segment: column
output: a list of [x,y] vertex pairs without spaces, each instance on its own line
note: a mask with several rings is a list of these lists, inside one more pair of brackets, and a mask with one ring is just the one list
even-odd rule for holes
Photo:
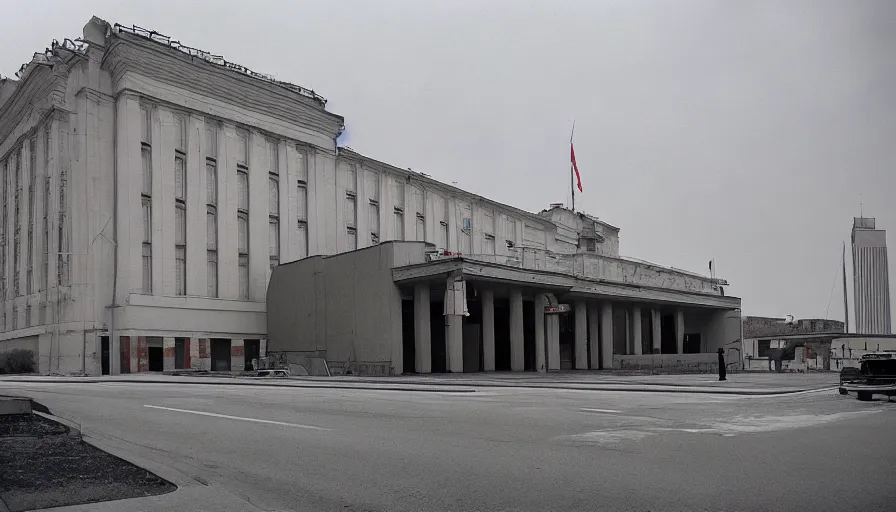
[[245,367],[244,344],[244,340],[240,339],[231,339],[231,366],[230,368],[231,372],[236,372],[243,371]]
[[632,307],[632,326],[633,348],[633,355],[642,355],[642,326],[641,311],[640,307]]
[[447,359],[446,366],[449,372],[454,373],[463,373],[463,315],[449,314],[445,316],[445,328],[446,350]]
[[601,305],[600,345],[601,351],[601,369],[609,369],[613,368],[613,315],[612,304],[605,300]]
[[485,288],[482,292],[482,332],[483,354],[483,371],[495,371],[495,340],[494,317],[494,291]]
[[170,371],[175,369],[175,339],[172,337],[165,337],[163,340],[163,371]]
[[[547,367],[548,371],[560,371],[559,332],[559,315],[555,314],[545,315],[545,320],[547,328],[546,340],[547,356]],[[553,305],[559,303],[554,296],[550,295],[550,300]]]
[[511,291],[510,296],[510,333],[511,355],[511,371],[524,371],[524,338],[523,315],[523,306],[522,291],[518,288]]
[[577,300],[575,304],[575,369],[588,369],[587,350],[587,309],[585,300]]
[[661,311],[657,309],[651,310],[652,318],[653,352],[656,354],[662,354],[662,344],[661,315]]
[[431,373],[431,334],[430,317],[431,313],[430,306],[430,290],[428,282],[415,285],[414,294],[415,364],[415,372],[425,374]]
[[684,354],[684,314],[682,309],[677,309],[675,317],[675,326],[677,354]]
[[589,342],[590,348],[590,369],[600,369],[600,346],[599,342],[600,324],[599,325],[600,312],[598,304],[592,301],[587,303],[588,317]]
[[547,370],[546,361],[546,346],[545,325],[546,317],[544,310],[546,303],[545,294],[537,294],[535,297],[534,312],[535,316],[534,321],[534,334],[536,358],[536,370],[539,372],[544,372]]

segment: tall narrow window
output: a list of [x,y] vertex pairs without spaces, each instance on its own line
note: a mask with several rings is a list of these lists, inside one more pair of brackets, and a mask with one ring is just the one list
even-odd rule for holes
[[424,192],[422,189],[415,186],[413,189],[413,209],[415,216],[415,241],[425,241],[426,239],[424,204]]
[[516,221],[507,217],[504,228],[504,232],[506,244],[508,248],[514,248],[517,244]]
[[20,272],[21,250],[21,211],[22,191],[22,181],[21,177],[22,165],[22,149],[20,148],[16,151],[15,158],[15,168],[13,177],[14,203],[13,201],[14,212],[13,219],[14,223],[13,228],[14,237],[13,256],[13,296],[17,298],[20,294]]
[[206,180],[207,230],[207,297],[218,297],[218,251],[217,194],[218,185],[217,164],[217,137],[218,127],[216,122],[209,119],[206,123]]
[[149,106],[141,106],[141,145],[142,179],[141,197],[143,218],[142,263],[142,291],[146,294],[152,294],[152,167],[151,144],[151,112]]
[[[8,235],[7,230],[8,210],[9,206],[7,196],[10,178],[10,163],[8,159],[0,167],[3,172],[0,178],[0,302],[7,300],[7,270],[6,259],[7,237]],[[0,312],[3,316],[3,322],[0,326],[5,330],[5,312],[6,308],[2,307]]]
[[346,178],[345,185],[346,189],[345,196],[345,211],[344,209],[347,243],[347,250],[351,251],[357,249],[357,206],[356,183],[356,170],[352,167],[347,169],[345,174]]
[[307,174],[306,160],[304,151],[299,148],[297,199],[297,211],[298,251],[297,258],[301,259],[308,256],[308,207]]
[[492,210],[484,209],[482,215],[483,245],[483,253],[488,254],[495,254],[495,247],[494,214]]
[[34,223],[36,172],[36,152],[37,148],[36,141],[36,137],[32,137],[29,144],[28,197],[28,218],[27,225],[28,229],[27,248],[27,254],[26,293],[30,295],[34,290],[33,274],[34,254]]
[[187,288],[186,283],[186,240],[187,236],[186,229],[187,166],[186,159],[187,140],[186,119],[180,115],[175,115],[175,150],[174,154],[175,166],[175,289],[176,295],[186,295]]
[[279,214],[280,210],[279,199],[279,145],[275,142],[268,142],[269,152],[269,228],[269,246],[270,268],[272,269],[280,264],[280,231]]
[[370,233],[370,244],[375,245],[379,243],[380,235],[379,203],[380,193],[379,188],[380,177],[378,172],[367,170],[364,173],[365,185],[365,189],[368,199],[368,225]]
[[404,218],[405,202],[405,193],[404,184],[400,178],[397,175],[394,179],[393,202],[393,218],[394,226],[393,228],[395,240],[404,240],[405,238]]
[[51,153],[50,144],[50,126],[49,123],[45,126],[43,133],[43,166],[45,178],[44,177],[43,206],[43,250],[42,273],[41,277],[42,283],[41,289],[45,290],[48,289],[49,275],[49,252],[50,248],[49,227],[50,197],[51,186],[50,169],[50,157]]
[[238,194],[237,207],[238,242],[238,264],[239,298],[243,300],[249,300],[249,216],[248,143],[248,133],[242,130],[237,130],[237,190]]

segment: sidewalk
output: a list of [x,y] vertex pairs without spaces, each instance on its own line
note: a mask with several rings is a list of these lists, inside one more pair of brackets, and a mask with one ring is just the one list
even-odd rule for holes
[[741,395],[779,395],[833,388],[840,382],[837,373],[786,374],[768,373],[743,373],[729,374],[727,381],[720,382],[714,374],[646,375],[626,375],[614,372],[570,371],[546,374],[501,372],[466,374],[413,375],[393,377],[295,377],[282,379],[200,374],[185,376],[158,374],[138,374],[96,377],[6,376],[0,377],[0,382],[91,383],[121,383],[253,386],[419,392],[466,393],[492,388],[525,388],[594,391],[615,391],[701,393]]

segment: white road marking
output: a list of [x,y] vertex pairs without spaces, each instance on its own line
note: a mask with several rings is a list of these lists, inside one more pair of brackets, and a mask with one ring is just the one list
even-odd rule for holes
[[329,429],[315,426],[268,420],[235,416],[221,414],[208,412],[182,409],[150,405],[144,404],[144,407],[171,411],[187,413],[205,416],[253,422],[278,425],[294,427],[315,430],[331,430]]
[[587,412],[608,413],[620,413],[623,411],[617,410],[605,409],[585,408],[581,408],[582,413],[583,412]]

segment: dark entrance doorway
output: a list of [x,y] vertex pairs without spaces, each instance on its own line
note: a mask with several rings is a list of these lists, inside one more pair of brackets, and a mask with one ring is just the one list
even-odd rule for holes
[[510,371],[511,367],[510,333],[509,318],[510,310],[509,299],[494,297],[494,304],[495,351],[495,369],[498,371]]
[[187,353],[186,338],[175,338],[175,369],[184,369],[186,366]]
[[574,332],[575,318],[575,313],[572,309],[570,312],[554,315],[558,318],[559,324],[560,369],[563,370],[575,369],[575,336]]
[[211,349],[211,365],[212,371],[231,371],[231,343],[229,339],[210,339]]
[[411,299],[402,299],[402,323],[403,373],[411,373],[416,371],[415,364],[415,348],[414,301]]
[[101,375],[110,375],[110,344],[108,336],[101,336]]
[[445,325],[444,306],[442,301],[436,302],[431,300],[430,307],[431,349],[431,371],[434,373],[445,373],[447,369],[445,334]]
[[675,354],[677,351],[677,343],[675,337],[675,326],[674,315],[662,315],[661,320],[661,352],[664,354]]
[[163,371],[164,367],[163,356],[163,347],[159,346],[147,346],[148,356],[148,371],[154,371],[158,372]]
[[534,301],[523,301],[523,320],[524,342],[524,370],[531,371],[536,370],[535,330],[535,305]]
[[244,371],[251,371],[256,369],[253,365],[253,360],[256,360],[260,358],[260,340],[256,339],[248,339],[244,341]]
[[683,349],[684,353],[688,353],[692,354],[701,352],[701,335],[698,333],[694,333],[690,334],[684,334],[684,344]]

